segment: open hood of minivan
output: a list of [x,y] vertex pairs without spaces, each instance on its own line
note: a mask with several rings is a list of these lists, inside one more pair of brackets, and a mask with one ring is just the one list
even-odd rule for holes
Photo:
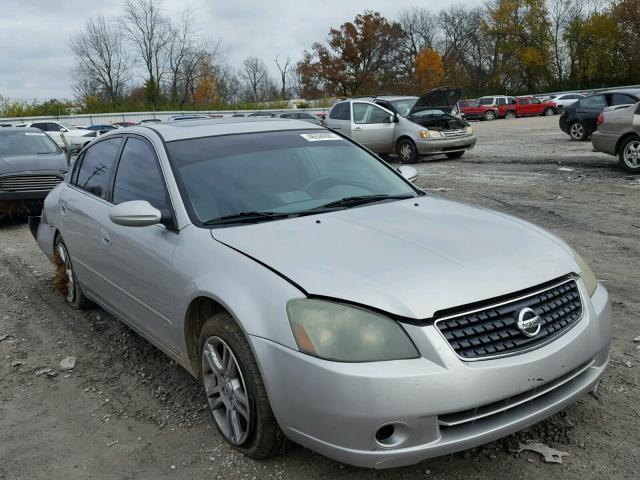
[[414,113],[428,109],[440,109],[448,113],[450,112],[452,108],[458,101],[462,93],[461,89],[456,87],[440,87],[423,94],[415,103],[408,115],[410,116]]

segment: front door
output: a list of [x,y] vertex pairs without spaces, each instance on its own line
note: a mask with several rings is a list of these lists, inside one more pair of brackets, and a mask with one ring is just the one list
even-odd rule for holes
[[372,103],[366,102],[352,102],[352,122],[351,126],[352,136],[354,140],[375,152],[382,153],[390,153],[394,151],[394,134],[395,124],[392,113]]

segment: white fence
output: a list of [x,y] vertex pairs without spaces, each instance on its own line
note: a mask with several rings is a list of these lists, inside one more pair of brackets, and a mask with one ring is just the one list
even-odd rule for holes
[[[258,110],[239,110],[235,111],[231,110],[226,110],[222,111],[173,111],[151,112],[137,112],[115,113],[93,114],[49,116],[0,118],[0,123],[15,125],[32,122],[49,120],[60,121],[74,125],[81,126],[99,125],[125,121],[138,122],[144,119],[148,119],[153,118],[165,121],[171,116],[176,115],[183,115],[200,114],[212,116],[222,116],[227,117],[237,114],[245,115],[256,112]],[[260,111],[268,112],[272,111],[283,112],[303,111],[311,113],[326,113],[330,109],[320,108],[312,108],[310,109],[265,109]]]

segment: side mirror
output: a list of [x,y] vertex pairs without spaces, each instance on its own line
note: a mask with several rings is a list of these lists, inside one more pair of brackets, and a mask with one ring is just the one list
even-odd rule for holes
[[154,225],[160,223],[162,215],[160,211],[152,206],[147,201],[139,200],[125,202],[114,206],[109,210],[109,217],[113,223],[124,226],[137,227],[141,227]]
[[418,175],[416,168],[409,166],[400,166],[399,168],[398,166],[398,171],[402,176],[404,178],[410,182],[414,182],[417,179]]
[[59,130],[59,131],[63,133],[69,132],[67,131],[69,130],[63,127]]
[[392,120],[390,120],[394,123],[398,123],[399,122],[398,113],[394,113],[392,117]]

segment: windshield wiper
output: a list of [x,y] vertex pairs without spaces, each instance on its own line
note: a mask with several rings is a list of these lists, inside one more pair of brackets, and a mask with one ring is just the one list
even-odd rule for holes
[[369,203],[387,200],[400,200],[412,198],[416,196],[408,194],[398,195],[378,194],[376,195],[367,195],[347,197],[334,201],[328,203],[315,208],[312,210],[317,210],[326,208],[341,207],[348,208]]
[[204,225],[219,225],[233,223],[249,223],[287,218],[291,214],[265,211],[252,211],[248,212],[242,212],[228,215],[216,218],[203,222]]

